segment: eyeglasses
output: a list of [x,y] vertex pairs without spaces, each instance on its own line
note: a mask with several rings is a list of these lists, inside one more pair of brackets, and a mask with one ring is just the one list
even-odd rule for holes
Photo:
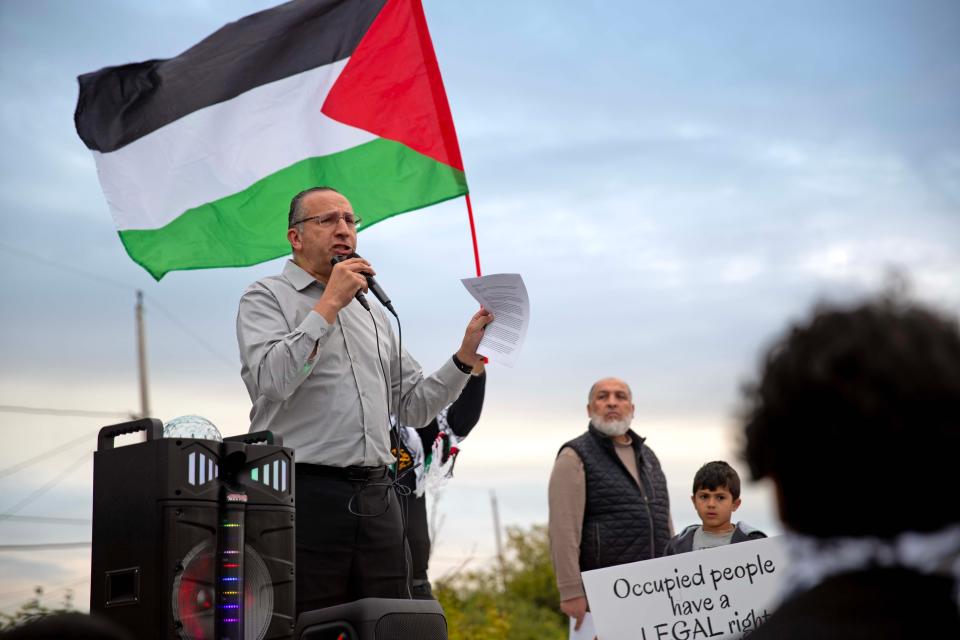
[[318,225],[322,227],[328,228],[338,225],[341,218],[348,227],[356,227],[362,223],[361,218],[352,213],[345,213],[333,212],[316,216],[311,216],[292,223],[290,228],[300,224],[308,222],[312,220],[316,220]]

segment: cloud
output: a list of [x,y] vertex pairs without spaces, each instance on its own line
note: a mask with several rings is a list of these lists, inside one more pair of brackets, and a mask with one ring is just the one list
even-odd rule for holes
[[[489,544],[487,488],[480,480],[501,463],[508,469],[496,486],[506,522],[543,520],[546,476],[557,446],[584,426],[583,396],[591,381],[613,373],[630,381],[642,401],[644,420],[670,464],[671,492],[680,508],[697,459],[733,455],[726,430],[740,380],[752,369],[760,346],[823,294],[849,300],[881,286],[889,264],[909,273],[917,295],[956,312],[960,307],[960,227],[955,216],[960,195],[960,66],[960,9],[955,2],[816,2],[790,7],[753,3],[696,2],[686,7],[644,3],[453,3],[428,0],[426,8],[467,166],[484,273],[521,272],[531,295],[531,329],[517,368],[492,365],[483,423],[466,445],[463,474],[451,485],[449,529],[466,544]],[[109,65],[177,54],[223,24],[273,2],[215,3],[197,0],[188,4],[80,3],[0,3],[0,149],[0,229],[5,243],[40,260],[0,249],[0,266],[7,275],[0,315],[0,403],[116,410],[138,409],[133,291],[145,291],[151,403],[159,418],[200,412],[229,434],[245,430],[250,402],[239,378],[234,330],[237,299],[249,282],[280,270],[281,260],[249,268],[172,273],[157,284],[125,255],[97,183],[93,161],[72,130],[76,75]],[[459,200],[395,218],[360,234],[360,252],[371,259],[401,313],[405,344],[428,372],[450,357],[475,306],[457,280],[474,274],[465,205]],[[107,422],[0,414],[4,433],[26,434],[0,454],[0,469]],[[76,512],[89,502],[90,486],[73,478],[32,512],[45,516]],[[775,521],[767,500],[749,498],[740,513],[755,526]],[[53,464],[9,494],[10,505],[58,471]]]

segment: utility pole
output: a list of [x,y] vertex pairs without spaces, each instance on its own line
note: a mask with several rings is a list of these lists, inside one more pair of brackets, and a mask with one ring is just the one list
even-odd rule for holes
[[145,331],[143,305],[142,301],[143,297],[142,290],[137,290],[136,295],[137,300],[135,310],[137,334],[138,363],[139,373],[140,401],[141,406],[140,417],[145,418],[150,416],[149,400],[148,393]]
[[501,584],[505,587],[505,566],[502,546],[500,521],[497,500],[495,492],[492,488],[490,493],[494,527],[495,540],[497,560],[499,565],[500,571]]

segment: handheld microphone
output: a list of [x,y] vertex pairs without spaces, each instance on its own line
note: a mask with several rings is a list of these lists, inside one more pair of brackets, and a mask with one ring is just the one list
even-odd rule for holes
[[[371,291],[384,307],[388,309],[398,319],[398,315],[392,304],[390,299],[380,286],[373,276],[363,273],[362,274],[366,279],[369,291]],[[331,264],[336,264],[350,258],[359,258],[359,254],[354,253],[347,255],[337,255],[332,258]],[[369,305],[361,291],[358,291],[355,297],[366,310],[370,310]]]
[[[370,311],[370,307],[362,291],[358,290],[355,295],[356,300],[363,306],[365,310]],[[348,255],[336,255],[331,260],[331,264],[335,265],[351,257],[359,257],[355,254]]]

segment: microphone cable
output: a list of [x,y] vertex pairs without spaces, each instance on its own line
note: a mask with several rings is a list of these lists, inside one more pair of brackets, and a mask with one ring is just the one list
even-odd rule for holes
[[[388,412],[388,419],[395,443],[394,450],[393,478],[388,482],[362,482],[354,492],[347,506],[348,512],[358,517],[378,517],[384,515],[390,509],[389,492],[392,488],[397,493],[397,501],[400,512],[402,536],[402,546],[401,551],[405,577],[405,587],[408,599],[413,599],[411,588],[411,558],[408,552],[408,527],[407,498],[412,491],[400,482],[407,474],[416,470],[418,464],[412,464],[410,469],[400,473],[402,440],[403,416],[401,412],[403,393],[402,326],[399,317],[395,314],[398,331],[398,368],[399,386],[396,404],[393,401],[391,378],[387,375],[381,352],[379,331],[376,319],[371,309],[367,309],[374,327],[378,359],[386,388]],[[354,510],[353,505],[355,499],[367,486],[382,486],[386,488],[384,495],[386,506],[378,513],[364,513]]]

